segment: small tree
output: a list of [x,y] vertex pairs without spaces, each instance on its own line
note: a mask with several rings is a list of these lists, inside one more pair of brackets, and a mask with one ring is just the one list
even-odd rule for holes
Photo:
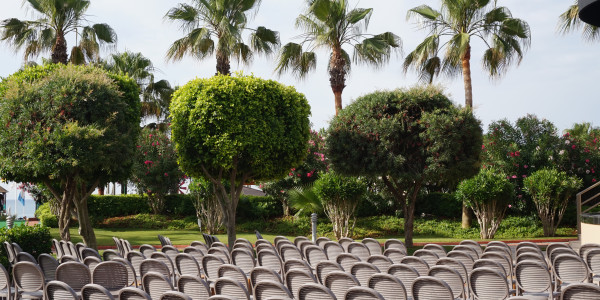
[[574,176],[568,176],[566,172],[562,172],[554,169],[543,169],[537,171],[524,180],[524,188],[526,192],[530,194],[535,204],[543,226],[544,236],[554,236],[554,235],[563,216],[570,198],[575,194],[582,185],[582,180]]
[[96,240],[87,209],[87,198],[101,183],[124,180],[130,175],[135,149],[135,143],[139,132],[140,108],[137,84],[130,78],[111,74],[99,68],[68,65],[47,65],[47,66],[27,68],[12,75],[0,83],[0,123],[4,127],[0,132],[0,176],[12,181],[43,183],[50,191],[60,205],[59,226],[61,239],[70,240],[69,223],[74,206],[79,222],[79,232],[88,247],[96,247]]
[[478,220],[480,227],[480,237],[483,239],[492,239],[505,215],[508,206],[514,194],[514,187],[503,173],[490,169],[482,169],[479,174],[472,178],[462,181],[459,185],[455,194],[458,200],[462,201],[472,208]]
[[271,180],[283,177],[294,166],[300,164],[305,157],[310,128],[309,121],[310,108],[305,97],[290,87],[284,86],[274,81],[263,80],[252,76],[227,76],[219,75],[209,79],[197,79],[190,82],[175,92],[171,107],[172,125],[172,137],[178,153],[178,161],[182,170],[193,177],[203,177],[215,184],[217,197],[222,209],[224,221],[227,228],[229,245],[233,245],[236,239],[235,224],[236,210],[243,185],[254,180],[261,181]]
[[212,235],[216,233],[223,224],[221,208],[218,201],[214,184],[209,181],[202,178],[193,178],[189,185],[189,191],[193,198],[193,204],[195,208],[197,216],[205,226],[207,233]]
[[381,177],[388,191],[403,208],[404,216],[405,244],[412,247],[412,238],[415,203],[422,186],[428,183],[457,182],[463,178],[467,178],[477,173],[479,169],[478,160],[481,148],[482,134],[479,122],[469,110],[460,110],[454,107],[449,99],[437,88],[429,86],[409,89],[372,93],[359,98],[334,117],[329,128],[326,142],[328,149],[328,156],[334,170],[344,175]]
[[135,154],[132,179],[138,190],[138,191],[147,193],[150,207],[155,214],[162,213],[165,205],[165,195],[178,192],[181,183],[184,179],[184,174],[178,167],[176,154],[169,138],[166,134],[157,130],[149,129],[143,129],[139,136],[137,144],[137,150]]
[[314,183],[314,192],[321,200],[325,213],[333,224],[333,231],[338,239],[351,236],[355,223],[355,211],[362,197],[366,191],[366,185],[355,177],[347,177],[331,172],[321,175],[321,178]]

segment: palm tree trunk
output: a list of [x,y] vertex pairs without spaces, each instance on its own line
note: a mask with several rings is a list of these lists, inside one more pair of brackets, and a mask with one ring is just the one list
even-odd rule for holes
[[[473,107],[472,94],[472,85],[470,63],[470,52],[471,48],[469,44],[462,58],[462,67],[464,84],[465,94],[465,105],[468,109]],[[462,215],[462,229],[470,228],[471,224],[472,215],[469,209],[463,200]]]
[[60,32],[57,32],[56,36],[56,40],[54,45],[52,49],[51,59],[52,63],[56,63],[67,64],[68,58],[67,51],[67,47],[66,40],[64,36],[64,33]]
[[216,65],[217,73],[215,74],[230,75],[230,64],[229,57],[221,52],[217,51],[216,57],[217,61],[217,67]]
[[329,70],[330,78],[330,85],[334,94],[336,116],[342,108],[342,93],[345,86],[345,75],[346,73],[345,68],[346,62],[344,57],[342,56],[341,49],[334,49],[332,55],[330,62]]

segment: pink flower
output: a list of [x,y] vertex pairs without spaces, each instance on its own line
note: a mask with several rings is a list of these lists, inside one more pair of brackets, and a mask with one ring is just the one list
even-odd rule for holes
[[290,172],[288,175],[289,176],[293,176],[293,173]]
[[482,144],[481,149],[485,149],[485,145],[483,145]]
[[152,137],[154,135],[150,134],[149,133],[149,137]]
[[526,175],[522,175],[523,178],[526,178],[528,176]]
[[164,176],[167,177],[168,177],[168,173],[164,173]]
[[593,177],[592,182],[596,182],[596,179],[594,178]]
[[512,178],[515,179],[518,177],[516,175],[512,175]]
[[147,165],[149,164],[152,164],[153,162],[149,160],[147,160],[143,163]]
[[515,153],[515,156],[519,156],[520,154],[519,150],[518,152],[517,150]]
[[589,159],[586,159],[585,162],[588,163],[589,163]]
[[572,145],[571,149],[572,147],[572,149],[576,149],[576,145]]
[[511,206],[509,203],[508,208],[512,208],[512,204]]
[[141,146],[139,145],[135,146],[138,148],[141,148]]
[[528,165],[524,165],[523,168],[528,168]]

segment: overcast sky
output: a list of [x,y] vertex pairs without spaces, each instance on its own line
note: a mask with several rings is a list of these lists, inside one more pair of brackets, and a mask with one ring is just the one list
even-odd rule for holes
[[[508,7],[512,12],[513,16],[527,21],[531,27],[532,43],[521,64],[512,67],[502,79],[492,82],[481,68],[481,43],[477,40],[473,41],[472,61],[473,99],[476,114],[484,124],[484,129],[492,121],[506,118],[512,121],[527,114],[533,114],[551,120],[560,130],[570,127],[577,122],[590,122],[598,126],[598,114],[600,110],[600,82],[598,78],[600,74],[600,43],[585,43],[578,32],[563,37],[556,33],[557,18],[573,1],[555,0],[498,0],[499,5]],[[117,52],[127,50],[140,53],[151,59],[160,72],[156,78],[169,80],[173,85],[181,85],[197,77],[211,77],[215,72],[215,57],[201,61],[187,59],[177,62],[165,62],[165,54],[170,44],[183,35],[176,24],[165,22],[163,17],[168,10],[184,0],[92,0],[87,19],[94,23],[108,23],[118,34]],[[326,127],[335,112],[333,97],[329,84],[326,63],[328,52],[317,52],[319,60],[316,70],[306,79],[300,81],[289,75],[278,77],[273,71],[275,67],[274,58],[256,58],[249,67],[232,63],[232,70],[240,70],[267,79],[274,79],[295,87],[306,96],[312,108],[312,120],[314,128]],[[426,32],[417,30],[416,25],[406,20],[407,9],[424,4],[439,8],[440,0],[371,0],[351,1],[351,6],[375,9],[367,32],[376,34],[391,30],[402,38],[404,55],[408,53],[425,37]],[[343,94],[343,104],[347,105],[359,96],[378,90],[386,90],[416,85],[415,73],[403,74],[402,69],[403,56],[392,57],[388,65],[378,69],[366,66],[354,66],[346,82],[347,86]],[[304,0],[263,0],[259,11],[248,27],[264,26],[280,32],[282,44],[292,41],[301,32],[294,28],[295,19],[304,9]],[[23,62],[22,52],[16,53],[4,43],[0,45],[0,76],[6,76],[18,70]],[[1,0],[0,19],[15,17],[22,19],[33,19],[31,11],[21,5],[22,0]],[[439,80],[455,103],[464,104],[463,80],[459,78]],[[101,55],[105,56],[109,53],[104,51]]]

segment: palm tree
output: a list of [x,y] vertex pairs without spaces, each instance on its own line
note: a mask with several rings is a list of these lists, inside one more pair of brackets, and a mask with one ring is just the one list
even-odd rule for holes
[[154,72],[159,71],[153,65],[150,59],[146,58],[140,53],[127,52],[112,54],[109,60],[103,63],[103,67],[114,72],[127,74],[135,80],[140,88],[140,97],[142,105],[142,117],[146,118],[153,117],[157,119],[157,122],[148,124],[154,126],[160,129],[164,128],[166,123],[168,123],[167,117],[171,96],[174,91],[170,84],[167,80],[163,80],[155,81]]
[[569,6],[568,10],[563,13],[559,17],[558,29],[560,33],[566,34],[572,31],[579,29],[583,25],[583,31],[582,33],[584,40],[592,42],[600,40],[600,32],[597,27],[583,22],[578,18],[579,9],[577,0],[575,0],[573,5]]
[[[401,41],[399,37],[390,32],[374,35],[363,33],[367,28],[373,9],[355,8],[350,10],[346,0],[307,0],[308,7],[306,13],[299,16],[296,21],[296,27],[303,29],[304,33],[299,36],[303,40],[299,43],[288,43],[281,49],[276,70],[280,75],[288,70],[300,78],[306,76],[308,72],[315,69],[317,60],[314,50],[321,48],[330,50],[328,69],[330,77],[330,84],[334,94],[336,114],[342,109],[342,93],[345,86],[346,75],[350,72],[352,62],[369,64],[379,67],[388,61],[393,49],[401,48]],[[352,59],[344,47],[348,45],[354,48]],[[306,44],[307,51],[302,50]]]
[[[116,34],[108,24],[102,24],[84,25],[86,18],[85,13],[91,2],[86,0],[25,0],[39,17],[35,20],[30,21],[13,18],[3,20],[0,24],[0,39],[8,43],[18,51],[24,48],[24,61],[35,58],[42,52],[51,51],[51,62],[65,64],[69,61],[78,64],[82,64],[86,61],[98,60],[98,55],[101,45],[116,43]],[[69,58],[67,52],[67,42],[65,36],[71,32],[75,32],[77,43],[71,50]]]
[[[416,69],[422,81],[432,82],[433,78],[441,73],[450,77],[458,76],[462,70],[465,92],[465,104],[468,108],[473,106],[471,77],[471,43],[473,38],[481,40],[486,49],[483,55],[482,64],[492,78],[498,77],[504,74],[510,65],[521,61],[525,50],[530,44],[531,39],[529,26],[525,21],[512,17],[511,13],[508,8],[496,6],[496,1],[484,0],[442,0],[442,6],[440,12],[426,5],[422,5],[409,10],[407,18],[416,17],[423,27],[429,29],[429,35],[405,58],[404,65],[405,73],[411,66]],[[440,59],[440,53],[445,47],[444,57]]]
[[[249,18],[257,11],[261,0],[192,0],[193,5],[180,3],[177,7],[171,8],[165,17],[169,20],[179,22],[186,35],[172,44],[166,55],[169,60],[179,60],[188,55],[201,60],[215,53],[217,62],[217,74],[230,75],[230,62],[232,58],[236,60],[247,64],[251,62],[254,52],[270,55],[279,45],[279,34],[262,26],[252,29],[246,27]],[[246,30],[251,31],[249,45],[245,44],[242,38],[242,33]]]

